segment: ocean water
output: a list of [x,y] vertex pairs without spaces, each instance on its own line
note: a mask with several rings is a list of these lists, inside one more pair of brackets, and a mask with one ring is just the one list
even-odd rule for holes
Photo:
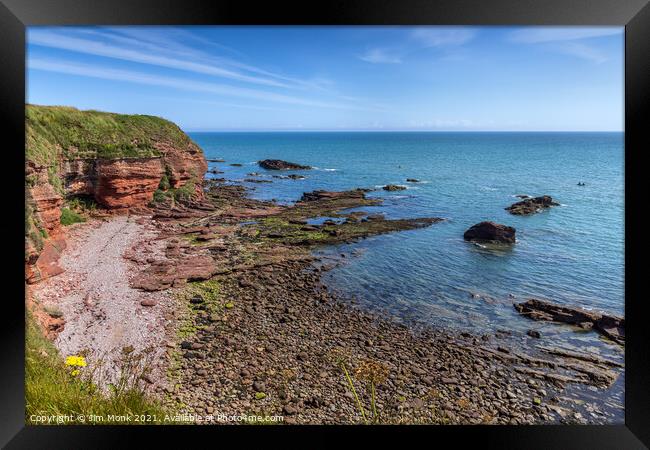
[[[362,210],[395,218],[438,216],[448,220],[427,228],[372,237],[360,242],[317,251],[325,257],[337,258],[342,252],[351,255],[324,276],[328,286],[363,307],[405,322],[416,322],[478,333],[511,330],[528,340],[524,332],[533,327],[562,345],[622,356],[622,350],[598,337],[597,333],[580,333],[568,327],[534,322],[518,316],[511,303],[533,297],[620,315],[624,315],[624,142],[622,133],[506,133],[294,132],[252,133],[189,133],[210,158],[223,158],[226,162],[209,164],[225,173],[211,176],[239,180],[256,171],[274,182],[261,184],[247,183],[253,197],[292,203],[304,193],[316,189],[337,190],[380,187],[389,183],[409,186],[405,191],[387,192],[380,189],[367,194],[385,199],[383,205]],[[463,241],[463,232],[471,226],[486,219],[516,227],[517,243],[509,248],[487,248]],[[516,194],[550,195],[562,205],[531,216],[513,216],[503,209],[518,200]],[[271,157],[313,166],[314,170],[294,171],[308,177],[302,180],[270,178],[281,173],[260,168],[256,162]],[[421,183],[407,183],[406,178],[417,178]]]

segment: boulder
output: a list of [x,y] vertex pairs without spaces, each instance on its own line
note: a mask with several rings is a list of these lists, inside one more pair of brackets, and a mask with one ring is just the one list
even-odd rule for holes
[[474,225],[464,233],[464,239],[470,241],[478,241],[493,242],[506,243],[510,244],[515,243],[515,236],[516,232],[515,228],[489,221],[485,221]]
[[269,159],[265,159],[267,160],[258,161],[258,164],[262,167],[268,170],[307,170],[313,168],[310,166],[302,165],[294,163],[281,160]]
[[527,215],[532,214],[553,206],[557,206],[560,204],[553,200],[551,196],[546,195],[532,198],[524,198],[524,200],[515,203],[505,209],[514,215]]

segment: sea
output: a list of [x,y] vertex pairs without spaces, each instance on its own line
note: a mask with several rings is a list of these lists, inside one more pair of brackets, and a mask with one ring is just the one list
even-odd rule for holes
[[[225,162],[208,165],[225,173],[206,176],[241,182],[255,171],[273,183],[247,183],[251,197],[292,204],[305,192],[316,190],[376,189],[366,195],[383,199],[383,205],[361,209],[390,218],[441,217],[446,220],[426,228],[371,237],[358,242],[315,250],[318,255],[338,263],[323,276],[324,283],[356,306],[406,324],[431,325],[452,331],[488,334],[507,329],[522,345],[532,345],[526,331],[533,329],[554,345],[622,360],[624,351],[593,332],[580,332],[568,326],[531,321],[518,315],[512,303],[536,298],[624,317],[624,133],[617,132],[198,132],[189,134],[210,159],[224,158]],[[517,242],[511,246],[486,246],[463,241],[463,232],[480,221],[493,221],[515,227]],[[529,216],[512,216],[504,208],[519,200],[518,195],[551,195],[560,205]],[[262,169],[256,162],[263,159],[279,159],[311,166],[313,170],[293,171],[306,179],[271,178],[279,172]],[[622,376],[611,391],[611,401],[619,407],[623,401]],[[380,188],[388,183],[406,186],[405,190],[389,192]],[[420,182],[406,182],[409,177]]]

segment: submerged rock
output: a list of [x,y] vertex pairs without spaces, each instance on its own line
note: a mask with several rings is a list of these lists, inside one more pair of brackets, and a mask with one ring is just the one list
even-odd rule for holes
[[535,213],[552,206],[557,206],[560,204],[553,200],[551,196],[545,195],[540,197],[530,198],[525,198],[524,200],[515,203],[505,209],[514,215],[527,215]]
[[480,241],[506,243],[515,243],[515,238],[516,230],[512,227],[488,221],[484,221],[474,225],[464,233],[464,239],[470,241]]
[[357,190],[343,191],[333,191],[317,190],[310,192],[305,192],[299,201],[302,202],[318,201],[322,200],[345,199],[364,199],[366,190],[361,189],[355,189]]
[[268,170],[306,170],[311,169],[311,166],[302,165],[294,163],[281,160],[267,159],[257,162],[260,166]]
[[420,182],[420,180],[413,178],[407,178],[406,180],[407,182],[416,183]]
[[624,344],[625,338],[625,322],[623,318],[603,314],[584,310],[580,308],[567,307],[549,302],[536,299],[530,299],[525,302],[517,304],[514,304],[514,308],[521,314],[531,319],[535,320],[561,322],[578,326],[584,329],[593,329],[612,340],[620,344]]
[[389,184],[390,185],[383,186],[382,189],[388,191],[396,191],[408,189],[404,186]]

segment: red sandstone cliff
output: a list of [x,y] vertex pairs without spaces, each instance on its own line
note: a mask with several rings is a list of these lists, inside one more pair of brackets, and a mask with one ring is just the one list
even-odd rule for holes
[[[179,188],[191,181],[196,182],[198,195],[202,192],[200,184],[207,170],[207,164],[201,149],[174,124],[166,120],[150,116],[129,116],[59,107],[42,107],[29,105],[27,109],[26,178],[26,245],[25,249],[26,279],[33,282],[56,273],[60,270],[56,264],[58,253],[65,243],[61,235],[61,210],[65,198],[80,195],[91,197],[102,207],[111,210],[120,210],[145,207],[151,200],[165,176],[171,188]],[[98,125],[106,128],[98,130]]]

